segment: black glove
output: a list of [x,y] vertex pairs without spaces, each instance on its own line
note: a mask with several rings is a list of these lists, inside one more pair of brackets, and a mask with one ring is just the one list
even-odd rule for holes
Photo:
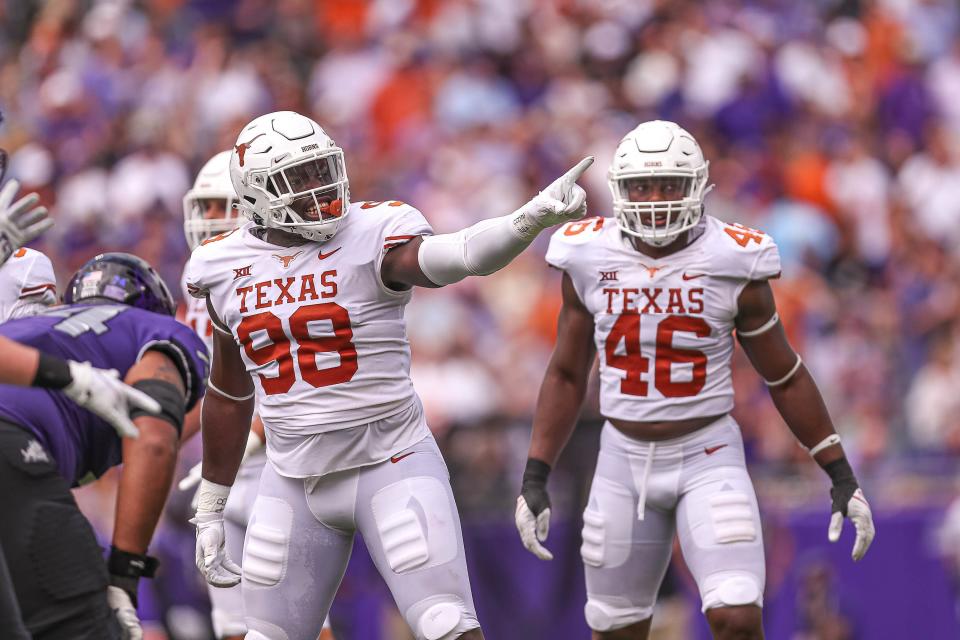
[[552,506],[546,488],[547,479],[551,469],[549,465],[541,460],[531,458],[527,460],[522,482],[521,494],[532,513],[536,516]]

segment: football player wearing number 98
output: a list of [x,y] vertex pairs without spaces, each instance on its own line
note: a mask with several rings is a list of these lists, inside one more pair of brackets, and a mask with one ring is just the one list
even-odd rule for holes
[[471,596],[458,517],[445,464],[431,435],[409,376],[410,352],[402,316],[413,286],[438,287],[503,268],[545,228],[584,216],[585,192],[574,183],[593,160],[585,159],[518,210],[450,234],[435,235],[419,210],[400,202],[350,202],[343,152],[315,121],[294,112],[276,112],[256,118],[241,131],[231,157],[230,172],[239,207],[252,221],[195,249],[187,267],[187,286],[192,294],[205,299],[214,328],[214,352],[208,396],[202,408],[203,468],[196,517],[198,567],[211,585],[228,586],[240,581],[239,569],[224,548],[223,510],[244,449],[254,398],[267,435],[267,458],[244,544],[242,589],[249,640],[315,639],[345,570],[358,530],[417,640],[482,639]]
[[641,124],[621,140],[608,175],[616,218],[592,218],[564,226],[552,236],[546,258],[550,265],[563,271],[558,338],[538,398],[528,459],[515,517],[524,545],[542,560],[553,558],[542,544],[548,534],[550,503],[546,489],[547,476],[569,438],[584,397],[588,375],[598,351],[600,359],[602,429],[601,450],[584,519],[581,551],[587,582],[586,619],[596,639],[643,640],[648,634],[656,595],[670,559],[673,534],[677,531],[685,561],[697,581],[704,611],[715,638],[762,638],[761,611],[765,577],[760,518],[737,423],[729,416],[734,401],[730,366],[734,331],[748,358],[769,387],[774,403],[791,430],[833,481],[829,539],[837,540],[845,516],[856,526],[853,560],[861,559],[875,536],[870,510],[848,463],[816,385],[785,337],[769,282],[781,273],[778,250],[770,236],[737,224],[729,225],[702,212],[708,185],[708,164],[693,136],[672,122],[656,121]]
[[[211,237],[234,230],[241,221],[236,206],[236,197],[230,177],[229,168],[231,151],[223,151],[210,158],[199,171],[192,188],[185,194],[183,202],[185,236],[191,251]],[[263,425],[255,415],[231,496],[224,509],[224,524],[228,554],[239,562],[244,542],[246,529],[256,496],[259,479],[266,461],[266,455],[263,446]],[[230,587],[216,587],[208,584],[212,621],[216,637],[221,640],[240,640],[246,633],[240,584]],[[181,282],[186,304],[184,320],[203,340],[212,353],[212,331],[205,300],[190,296],[186,289],[185,272]],[[184,438],[194,435],[199,430],[200,410],[199,405],[185,417]],[[195,489],[200,479],[201,465],[197,464],[179,484],[181,490]],[[328,619],[319,640],[334,640]]]

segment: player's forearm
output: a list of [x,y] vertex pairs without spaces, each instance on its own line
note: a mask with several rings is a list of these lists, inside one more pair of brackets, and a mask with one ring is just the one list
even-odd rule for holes
[[0,368],[0,383],[23,386],[30,386],[36,378],[40,354],[37,350],[26,346],[4,337],[0,337],[0,350],[3,354],[4,365]]
[[570,438],[575,427],[586,390],[586,381],[569,377],[555,371],[548,370],[540,390],[533,422],[533,430],[528,457],[542,461],[553,467]]
[[[834,427],[821,395],[812,377],[802,364],[796,374],[788,381],[782,385],[770,388],[771,397],[777,409],[790,429],[801,444],[809,450],[816,446],[835,433]],[[837,444],[825,448],[814,456],[820,467],[843,457],[843,448]]]
[[180,442],[186,442],[195,436],[200,431],[201,419],[202,403],[198,402],[185,416],[180,438]]
[[161,419],[144,416],[134,420],[140,431],[140,437],[136,439],[124,438],[123,464],[117,497],[113,544],[117,548],[129,553],[145,554],[166,500],[174,474],[178,449],[178,436],[174,427]]
[[202,477],[211,482],[221,485],[232,486],[243,455],[252,418],[254,405],[253,398],[239,401],[226,398],[213,391],[205,396],[202,409],[201,428],[203,444],[203,466]]
[[542,228],[530,224],[522,210],[509,215],[481,221],[456,233],[435,235],[425,238],[419,249],[418,262],[423,274],[432,282],[441,286],[454,283],[472,275],[488,275],[502,269],[527,248]]

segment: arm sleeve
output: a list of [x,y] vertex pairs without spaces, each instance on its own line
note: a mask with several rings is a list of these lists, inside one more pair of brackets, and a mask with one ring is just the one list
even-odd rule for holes
[[209,375],[209,354],[203,341],[188,327],[170,318],[168,338],[153,339],[143,345],[138,360],[146,352],[152,350],[159,351],[171,358],[182,376],[187,393],[186,411],[192,409],[205,393],[207,379]]

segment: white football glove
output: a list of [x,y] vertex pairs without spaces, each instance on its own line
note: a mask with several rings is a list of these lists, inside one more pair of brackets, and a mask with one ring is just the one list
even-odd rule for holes
[[229,558],[225,546],[225,537],[223,513],[229,493],[230,487],[202,480],[200,485],[197,511],[190,523],[195,525],[197,529],[195,556],[196,565],[207,582],[214,587],[230,587],[240,583],[242,569]]
[[13,200],[19,189],[19,183],[14,178],[6,182],[0,190],[0,264],[4,263],[17,249],[28,243],[47,230],[53,225],[53,221],[47,217],[48,212],[45,206],[36,206],[39,201],[39,196],[35,193],[31,193],[13,203]]
[[121,628],[121,640],[143,640],[143,633],[136,609],[133,605],[127,592],[117,586],[107,586],[107,597],[108,605],[118,621]]
[[119,379],[117,370],[106,370],[95,368],[88,362],[68,361],[72,382],[62,389],[66,395],[79,405],[93,412],[112,425],[121,437],[138,437],[139,431],[128,415],[135,407],[154,414],[160,413],[161,407],[157,401],[144,393],[127,385]]
[[552,226],[583,218],[586,213],[586,193],[576,182],[595,159],[591,156],[585,158],[542,191],[521,208],[529,228],[522,231],[533,233]]
[[[875,530],[870,507],[863,494],[862,490],[857,488],[846,505],[846,517],[852,521],[856,530],[856,537],[852,552],[852,559],[857,562],[865,555],[875,536]],[[833,511],[828,531],[828,539],[832,542],[839,541],[845,517],[841,511]]]
[[549,523],[551,510],[548,506],[539,515],[535,516],[522,495],[517,497],[517,504],[515,512],[515,521],[524,547],[540,559],[553,560],[553,554],[540,543],[547,541],[549,530]]

